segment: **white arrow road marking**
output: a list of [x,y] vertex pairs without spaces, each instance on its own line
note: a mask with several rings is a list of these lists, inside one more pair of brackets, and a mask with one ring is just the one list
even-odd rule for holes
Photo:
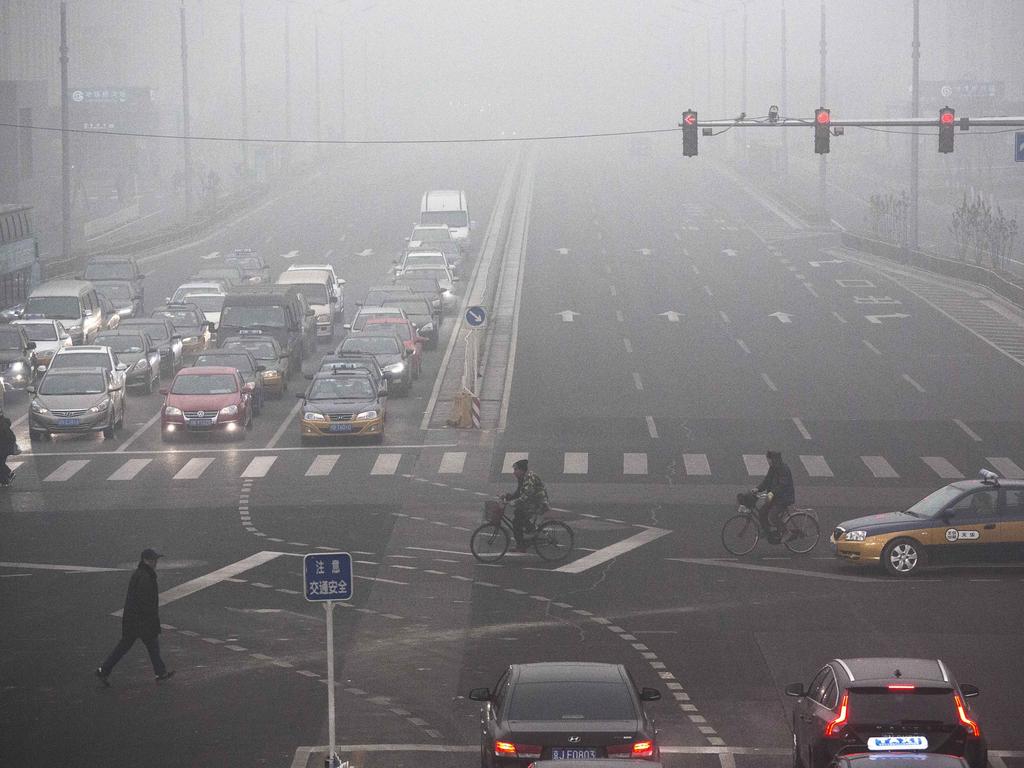
[[681,316],[679,312],[670,310],[665,312],[659,313],[659,316],[666,317],[668,321],[674,323],[678,323]]
[[564,322],[573,322],[575,317],[580,315],[580,313],[570,310],[564,310],[555,314],[559,315]]
[[738,255],[737,251],[733,249],[723,249],[722,252],[724,254],[731,257],[734,257]]
[[639,533],[615,544],[603,548],[573,562],[556,569],[556,572],[578,574],[590,569],[666,535],[672,531],[658,528],[647,528]]
[[298,250],[293,250],[281,255],[281,258],[289,260],[294,259],[298,254]]
[[834,259],[833,260],[819,261],[809,261],[808,264],[813,267],[817,268],[824,264],[839,264],[846,263],[842,260]]
[[373,249],[367,248],[362,251],[355,254],[355,255],[363,257],[368,257],[374,255]]
[[776,317],[781,323],[786,324],[790,324],[793,316],[787,313],[781,312],[776,312],[769,315],[769,317]]
[[569,254],[570,250],[569,248],[561,247],[555,249],[558,254],[564,256]]
[[874,324],[882,324],[883,319],[902,319],[909,318],[910,314],[900,313],[892,313],[894,314],[870,315],[866,315],[865,319]]
[[641,255],[644,256],[649,256],[652,254],[652,250],[648,248],[641,248],[636,251]]
[[217,258],[221,255],[219,251],[214,251],[200,258],[203,260],[212,260]]

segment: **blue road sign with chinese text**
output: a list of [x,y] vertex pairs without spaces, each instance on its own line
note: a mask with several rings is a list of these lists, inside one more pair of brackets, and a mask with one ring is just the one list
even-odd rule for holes
[[353,593],[352,584],[353,579],[351,554],[343,552],[327,553],[308,554],[304,556],[304,582],[303,589],[306,601],[338,601],[351,599]]

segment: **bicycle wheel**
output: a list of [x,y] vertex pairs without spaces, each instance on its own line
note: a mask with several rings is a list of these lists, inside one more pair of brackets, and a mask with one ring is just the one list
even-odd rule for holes
[[721,536],[723,545],[727,551],[736,556],[742,556],[750,553],[755,547],[759,539],[760,531],[759,525],[750,515],[740,513],[727,520],[723,527]]
[[508,533],[502,526],[486,523],[477,528],[471,535],[471,552],[478,561],[485,563],[492,563],[498,561],[505,555],[510,543]]
[[562,521],[549,521],[544,523],[537,529],[534,541],[534,547],[538,555],[546,561],[559,561],[567,557],[573,548],[574,536],[572,529]]
[[811,551],[817,544],[820,536],[820,530],[817,520],[810,514],[803,512],[795,512],[789,516],[785,522],[782,537],[784,545],[789,551],[799,554],[805,554]]

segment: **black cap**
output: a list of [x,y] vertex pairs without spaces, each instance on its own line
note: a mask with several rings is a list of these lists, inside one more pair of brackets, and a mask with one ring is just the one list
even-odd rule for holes
[[516,461],[513,465],[513,469],[518,469],[524,471],[528,470],[528,459],[521,459]]
[[781,452],[776,450],[768,450],[766,453],[766,457],[769,461],[776,460],[781,460],[782,456]]
[[142,560],[157,560],[163,556],[151,548],[147,548],[142,551],[140,558]]

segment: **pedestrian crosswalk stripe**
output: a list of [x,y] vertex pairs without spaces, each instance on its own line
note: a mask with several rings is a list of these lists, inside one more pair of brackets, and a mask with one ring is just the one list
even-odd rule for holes
[[646,475],[648,472],[648,457],[646,453],[623,453],[623,473],[627,475]]
[[502,471],[503,474],[510,474],[513,470],[513,464],[517,461],[524,459],[528,459],[529,455],[527,452],[506,452],[504,459]]
[[997,471],[1002,476],[1007,479],[1024,479],[1024,470],[1009,458],[1001,457],[986,457],[986,459]]
[[403,454],[380,454],[377,458],[371,470],[371,475],[392,475],[396,472]]
[[881,456],[860,456],[861,460],[867,467],[875,478],[897,478],[899,475],[887,460]]
[[921,457],[922,461],[932,469],[941,479],[963,479],[964,475],[946,459],[942,457]]
[[12,473],[24,464],[24,462],[14,461],[16,462],[8,462],[8,468]]
[[198,479],[215,459],[208,457],[202,458],[192,458],[175,474],[173,479],[178,480],[187,480]]
[[563,460],[563,474],[587,474],[589,462],[589,454],[585,452],[565,452]]
[[800,455],[800,459],[810,477],[834,477],[833,472],[823,456],[817,455]]
[[317,455],[305,473],[306,477],[320,477],[329,475],[340,457],[338,454],[328,454],[324,455]]
[[744,453],[743,458],[749,476],[762,476],[766,474],[768,470],[768,463],[766,457],[762,454],[751,455]]
[[130,459],[124,463],[121,467],[108,477],[108,480],[119,481],[126,481],[132,479],[147,466],[151,463],[152,459]]
[[252,459],[241,475],[242,478],[261,478],[265,476],[276,461],[278,456],[259,456]]
[[459,452],[445,451],[442,457],[439,469],[439,473],[444,474],[457,474],[463,471],[466,458],[466,452]]
[[88,464],[90,460],[70,460],[65,462],[53,472],[44,478],[44,482],[60,482],[67,481]]
[[683,454],[683,459],[684,469],[687,475],[704,476],[711,476],[711,471],[709,461],[706,454]]

